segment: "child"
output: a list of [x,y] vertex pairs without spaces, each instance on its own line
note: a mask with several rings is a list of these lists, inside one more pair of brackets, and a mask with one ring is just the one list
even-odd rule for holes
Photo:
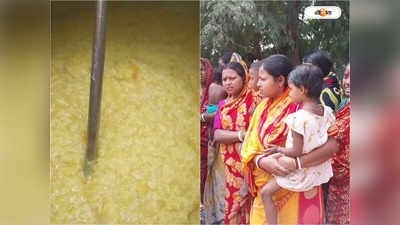
[[209,88],[208,89],[208,104],[206,107],[206,112],[202,114],[201,115],[201,121],[206,123],[210,126],[208,127],[213,127],[213,123],[216,111],[217,111],[217,106],[219,102],[227,97],[227,93],[226,92],[222,86],[222,66],[217,66],[213,71],[214,82],[210,84]]
[[[214,81],[209,87],[208,91],[209,101],[208,99],[208,104],[206,107],[206,113],[204,117],[208,122],[208,126],[207,131],[209,143],[208,144],[215,147],[215,144],[213,139],[212,130],[214,118],[217,110],[217,106],[219,102],[227,97],[227,94],[225,90],[222,86],[222,72],[223,68],[222,66],[218,66],[213,70]],[[209,161],[211,164],[215,158]]]
[[[262,64],[262,61],[256,60],[250,65],[249,74],[249,88],[251,89],[256,100],[255,101],[259,103],[263,98],[259,90],[259,88],[257,85],[259,77],[259,70]],[[250,111],[250,114],[253,114],[254,109]]]
[[217,106],[219,102],[227,97],[227,94],[222,86],[222,73],[223,67],[219,66],[214,69],[213,74],[214,78],[214,82],[210,85],[208,93],[209,95],[209,105],[207,105],[207,113],[210,114],[215,113],[217,109]]
[[262,63],[263,62],[256,60],[258,61],[254,61],[250,66],[249,73],[249,87],[256,92],[258,91],[258,87],[257,84],[258,80],[258,76],[259,68],[261,67]]
[[[328,128],[334,125],[335,117],[331,108],[326,106],[318,105],[318,99],[321,92],[323,80],[321,70],[316,66],[309,64],[303,64],[298,66],[289,74],[288,83],[291,90],[289,95],[292,101],[303,106],[300,110],[287,116],[286,121],[289,130],[285,148],[273,145],[268,146],[264,152],[279,152],[290,157],[296,158],[299,169],[284,177],[274,176],[265,184],[261,191],[262,199],[268,224],[277,224],[277,211],[272,198],[273,194],[278,191],[281,187],[296,192],[304,192],[329,181],[333,174],[330,162],[328,161],[316,166],[302,170],[298,157],[305,153],[307,153],[327,142],[328,136]],[[292,163],[293,167],[297,166]]]

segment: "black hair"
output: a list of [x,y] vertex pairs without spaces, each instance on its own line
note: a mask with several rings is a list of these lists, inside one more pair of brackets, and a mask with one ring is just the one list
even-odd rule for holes
[[254,69],[258,70],[261,66],[262,65],[262,61],[257,61],[255,62],[254,62],[251,64],[249,69]]
[[323,74],[322,76],[324,77],[330,73],[333,65],[332,61],[329,55],[325,52],[320,50],[316,50],[306,55],[303,59],[303,63],[310,63],[317,66],[321,69]]
[[223,61],[225,63],[223,64],[228,64],[230,61],[233,54],[233,52],[225,52],[219,59]]
[[314,99],[318,99],[320,96],[322,89],[323,80],[322,75],[322,70],[318,67],[314,65],[310,64],[303,64],[296,66],[295,69],[290,72],[288,80],[296,86],[299,87],[303,86],[307,91],[307,96]]
[[277,54],[276,55],[272,55],[262,60],[262,66],[263,70],[267,71],[268,73],[276,79],[280,77],[281,75],[285,78],[285,82],[284,84],[286,88],[287,86],[287,81],[289,72],[291,71],[293,67],[292,66],[289,60],[286,56]]
[[206,67],[206,60],[202,58],[200,58],[201,65],[204,67]]
[[216,67],[213,71],[213,74],[215,82],[220,85],[222,84],[222,73],[223,67],[221,66]]
[[227,69],[231,69],[234,70],[242,79],[244,83],[245,81],[245,71],[243,67],[240,63],[235,62],[231,62],[227,64],[223,67],[223,70]]

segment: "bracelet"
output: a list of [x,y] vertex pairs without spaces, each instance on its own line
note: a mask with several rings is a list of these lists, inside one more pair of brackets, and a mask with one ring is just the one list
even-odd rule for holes
[[298,169],[302,169],[299,157],[296,157],[296,161],[297,163],[296,168],[298,165]]
[[204,114],[201,114],[201,120],[202,122],[206,122],[205,117],[204,119]]
[[259,162],[263,157],[263,155],[260,155],[256,156],[256,163],[255,163],[257,168],[260,168],[259,163]]
[[241,135],[242,131],[239,131],[238,136],[239,141],[242,142],[243,142],[243,138],[242,140]]

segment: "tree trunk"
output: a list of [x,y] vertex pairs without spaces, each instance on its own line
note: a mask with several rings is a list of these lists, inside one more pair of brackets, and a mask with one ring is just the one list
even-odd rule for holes
[[299,1],[295,1],[290,3],[287,9],[288,9],[288,18],[287,33],[292,41],[292,43],[290,47],[289,46],[290,51],[288,57],[293,66],[297,65],[302,62],[301,61],[299,57],[299,42],[298,35],[299,31],[298,22],[298,18],[300,6],[300,2]]

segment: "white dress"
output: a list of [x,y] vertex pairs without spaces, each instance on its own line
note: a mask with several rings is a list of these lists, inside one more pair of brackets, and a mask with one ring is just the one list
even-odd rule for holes
[[[289,128],[288,136],[286,142],[286,147],[290,149],[293,145],[292,129],[303,136],[303,154],[311,152],[314,149],[326,143],[328,138],[328,128],[335,123],[335,117],[330,107],[324,106],[324,115],[322,116],[317,115],[302,109],[287,116],[286,121],[285,121]],[[309,190],[313,187],[328,182],[333,175],[330,159],[317,166],[297,170],[284,177],[278,176],[274,176],[279,186],[286,189],[297,192],[301,192]]]

